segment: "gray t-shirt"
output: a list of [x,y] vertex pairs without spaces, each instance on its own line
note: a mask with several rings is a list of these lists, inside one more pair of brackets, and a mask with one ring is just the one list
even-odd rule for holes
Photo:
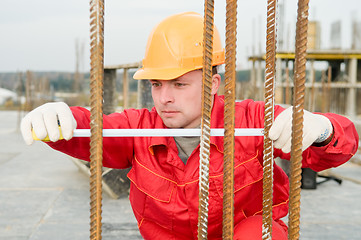
[[196,147],[199,145],[200,141],[200,137],[174,137],[178,150],[178,156],[180,157],[184,164],[186,164],[187,160]]

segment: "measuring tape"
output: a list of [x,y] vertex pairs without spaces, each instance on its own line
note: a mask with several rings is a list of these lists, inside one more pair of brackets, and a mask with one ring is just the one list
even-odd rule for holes
[[[103,137],[197,137],[201,136],[201,128],[193,128],[191,129],[103,129]],[[264,136],[264,128],[236,128],[234,136]],[[91,135],[90,129],[75,129],[72,137],[90,137]],[[224,136],[224,128],[218,128],[216,129],[211,129],[211,136]],[[36,135],[34,131],[32,131],[33,139],[35,140],[50,141],[48,136],[43,139],[39,139]],[[59,128],[60,136],[59,140],[63,138],[60,127]]]

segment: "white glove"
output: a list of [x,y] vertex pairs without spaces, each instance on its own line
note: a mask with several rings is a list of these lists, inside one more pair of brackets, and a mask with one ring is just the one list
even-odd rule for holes
[[[304,110],[303,132],[302,151],[306,149],[314,143],[324,142],[333,132],[333,128],[330,120],[326,117],[318,114],[314,114],[308,111]],[[289,153],[291,150],[292,119],[293,109],[291,106],[281,113],[275,120],[269,132],[270,139],[274,140],[274,147],[280,149],[285,153]]]
[[58,121],[59,121],[60,126],[63,138],[67,140],[72,139],[73,132],[77,125],[76,121],[68,105],[62,102],[56,102],[52,103],[47,103],[33,110],[29,113],[23,118],[20,126],[22,135],[24,140],[27,145],[31,145],[34,140],[32,134],[32,129],[38,138],[42,140],[48,136],[50,140],[54,142],[60,139],[60,135]]

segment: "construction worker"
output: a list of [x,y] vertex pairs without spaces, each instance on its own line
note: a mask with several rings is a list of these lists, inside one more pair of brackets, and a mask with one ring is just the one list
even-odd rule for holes
[[[199,137],[119,137],[103,139],[103,166],[111,168],[131,168],[128,176],[131,181],[130,194],[129,198],[142,236],[146,239],[197,239],[199,176]],[[168,17],[155,27],[149,37],[142,68],[134,74],[134,79],[149,79],[152,85],[152,95],[155,107],[150,111],[146,109],[130,109],[104,116],[103,127],[108,129],[177,128],[199,128],[201,123],[201,114],[203,17],[197,13],[187,12]],[[234,209],[235,239],[262,239],[262,179],[263,137],[235,137],[234,179]],[[354,155],[358,147],[358,136],[353,123],[343,116],[330,113],[321,114],[304,111],[303,166],[318,171],[343,164]],[[72,138],[73,129],[90,129],[90,111],[81,107],[69,107],[64,103],[48,103],[37,108],[24,117],[21,124],[21,129],[25,143],[32,144],[32,129],[41,140],[48,135],[51,141],[46,143],[51,147],[74,157],[89,161],[89,138]],[[211,137],[209,177],[209,202],[208,239],[222,239],[223,157],[223,137]],[[281,168],[274,165],[273,218],[273,239],[287,239],[287,226],[280,220],[288,214],[289,188],[288,178]],[[285,109],[275,105],[275,121],[269,133],[275,147],[274,152],[275,157],[290,159],[292,108]],[[215,67],[224,63],[224,52],[217,29],[215,27],[213,49],[213,72],[211,93],[213,98],[211,121],[211,128],[223,128],[224,98],[216,93],[222,80]],[[235,120],[236,128],[264,128],[264,103],[250,100],[244,100],[236,103]],[[58,119],[64,139],[59,140]]]

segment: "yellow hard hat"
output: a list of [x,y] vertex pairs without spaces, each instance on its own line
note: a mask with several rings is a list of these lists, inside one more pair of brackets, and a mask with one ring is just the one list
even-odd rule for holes
[[[156,26],[151,33],[148,40],[142,68],[137,71],[132,78],[137,79],[150,79],[167,80],[174,79],[190,71],[202,68],[203,60],[203,18],[200,14],[193,12],[185,12],[168,17]],[[224,63],[224,50],[222,46],[218,30],[214,26],[213,45],[213,57],[212,66],[219,65]]]

